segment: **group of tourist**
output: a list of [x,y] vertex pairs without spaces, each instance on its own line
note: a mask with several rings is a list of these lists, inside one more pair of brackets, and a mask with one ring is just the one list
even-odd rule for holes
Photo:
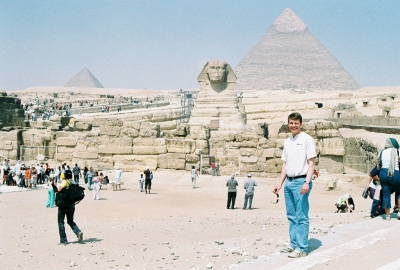
[[[252,209],[252,205],[255,187],[257,184],[255,180],[253,179],[251,174],[246,175],[248,178],[245,183],[244,186],[245,191],[244,204],[242,210],[247,210],[245,209],[251,210]],[[238,183],[234,176],[236,176],[233,172],[230,179],[228,179],[226,183],[226,187],[228,187],[228,192],[227,209],[235,209],[235,203],[237,195],[237,189]],[[247,204],[248,204],[248,208],[247,209]]]

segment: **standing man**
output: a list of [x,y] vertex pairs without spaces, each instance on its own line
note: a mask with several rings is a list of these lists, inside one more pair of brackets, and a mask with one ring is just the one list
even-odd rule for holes
[[[69,225],[78,238],[78,243],[81,243],[83,239],[83,234],[82,232],[74,221],[75,204],[70,205],[72,206],[64,207],[58,207],[58,223],[60,239],[60,245],[67,245],[68,243],[65,231],[64,220],[66,215],[68,225]],[[60,186],[58,192],[61,192],[64,188],[68,188],[70,186],[72,178],[72,173],[70,170],[66,170],[64,174],[66,178],[62,181]]]
[[[234,172],[231,176],[231,178],[227,181],[226,186],[227,188],[228,186],[228,194],[227,209],[234,209],[237,192],[237,191],[236,187],[238,186],[238,182],[237,181],[235,178],[235,174]],[[231,203],[232,201],[232,205]]]
[[289,253],[288,257],[293,258],[303,257],[307,255],[308,245],[309,223],[309,205],[308,198],[313,185],[311,181],[315,167],[315,161],[316,153],[314,139],[309,135],[301,131],[302,121],[302,116],[296,112],[289,115],[288,120],[288,126],[292,136],[285,140],[282,156],[283,164],[280,178],[277,184],[273,189],[273,193],[278,194],[285,180],[284,192],[286,205],[286,211],[289,222],[289,226],[290,246],[281,249],[281,253]]
[[150,170],[149,166],[147,166],[145,172],[144,170],[145,180],[145,190],[147,195],[147,188],[149,191],[149,195],[151,192],[151,179],[152,181],[151,176],[152,172]]
[[74,180],[78,185],[79,183],[79,178],[81,174],[81,172],[80,168],[76,163],[75,166],[72,171],[73,171],[74,179]]
[[21,162],[22,161],[18,160],[16,165],[14,167],[14,172],[16,176],[17,174],[18,179],[17,183],[19,187],[24,187],[24,183],[21,169]]
[[215,176],[215,172],[216,168],[215,162],[212,162],[211,164],[212,176]]
[[247,202],[249,201],[249,205],[248,209],[251,210],[252,208],[252,202],[254,194],[254,187],[258,185],[257,184],[251,177],[253,176],[250,174],[248,174],[248,178],[244,185],[244,189],[246,190],[245,194],[243,210],[245,210],[247,206]]

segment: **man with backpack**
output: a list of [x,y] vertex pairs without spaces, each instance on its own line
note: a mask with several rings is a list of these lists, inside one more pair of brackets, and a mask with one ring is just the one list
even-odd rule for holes
[[[74,203],[69,206],[63,207],[58,206],[58,223],[60,239],[60,245],[67,245],[68,243],[65,231],[64,220],[66,215],[68,225],[69,225],[78,238],[78,243],[81,243],[83,239],[83,234],[82,232],[74,221],[75,203]],[[58,192],[62,192],[64,188],[65,189],[68,189],[71,184],[72,176],[72,171],[70,170],[66,170],[64,174],[65,178],[61,183],[60,188],[59,186]]]
[[79,178],[81,174],[81,172],[80,168],[76,163],[75,166],[72,170],[73,170],[74,180],[75,182],[79,184]]

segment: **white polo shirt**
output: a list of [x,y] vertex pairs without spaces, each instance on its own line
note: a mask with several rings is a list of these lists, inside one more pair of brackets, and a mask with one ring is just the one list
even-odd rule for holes
[[281,159],[286,162],[286,175],[289,177],[293,177],[307,174],[308,166],[307,160],[316,157],[315,143],[313,138],[305,132],[301,132],[294,137],[292,135],[284,141],[284,147]]

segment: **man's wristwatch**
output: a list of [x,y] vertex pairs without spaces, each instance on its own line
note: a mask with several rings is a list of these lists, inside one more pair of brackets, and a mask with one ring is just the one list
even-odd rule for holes
[[310,184],[310,181],[305,180],[304,183]]

